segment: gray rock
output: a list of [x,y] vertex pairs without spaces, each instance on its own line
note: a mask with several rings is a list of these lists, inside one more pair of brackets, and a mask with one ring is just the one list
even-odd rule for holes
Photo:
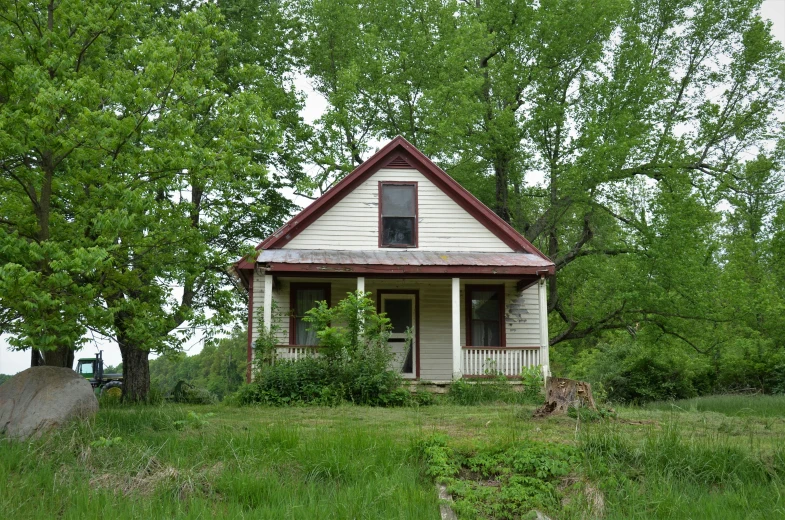
[[70,369],[66,368],[41,366],[30,368],[18,374],[0,386],[0,432],[12,438],[21,440],[38,437],[47,431],[60,426],[75,418],[85,419],[95,414],[98,409],[98,402],[88,381]]

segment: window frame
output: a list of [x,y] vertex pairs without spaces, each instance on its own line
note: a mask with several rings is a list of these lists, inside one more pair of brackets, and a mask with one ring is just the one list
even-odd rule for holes
[[[506,341],[505,302],[505,284],[468,284],[464,286],[465,296],[465,344],[469,347],[489,347],[487,348],[498,347],[504,348],[507,346]],[[499,296],[499,323],[500,331],[499,336],[501,345],[472,345],[472,295],[473,291],[497,291]]]
[[300,345],[296,340],[296,326],[297,290],[312,290],[321,289],[325,291],[325,300],[331,307],[331,283],[301,282],[290,282],[289,329],[289,346],[305,346],[314,347],[318,345]]
[[[419,235],[418,222],[419,218],[418,185],[418,181],[378,181],[378,248],[418,248],[419,240]],[[409,186],[414,188],[414,213],[413,244],[395,244],[383,245],[383,192],[384,186]]]

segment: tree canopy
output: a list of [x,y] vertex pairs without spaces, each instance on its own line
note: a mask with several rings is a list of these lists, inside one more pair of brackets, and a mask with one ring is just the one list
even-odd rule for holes
[[[377,143],[402,134],[554,260],[558,274],[549,280],[548,301],[555,368],[622,386],[641,368],[662,366],[666,378],[688,380],[685,391],[752,384],[770,391],[785,385],[785,332],[780,317],[785,306],[785,203],[783,197],[785,53],[760,14],[760,0],[439,1],[223,0],[216,2],[99,0],[86,7],[75,2],[0,2],[0,330],[10,333],[14,347],[38,349],[45,363],[67,366],[89,330],[117,339],[133,399],[144,398],[148,387],[147,352],[176,350],[196,327],[221,327],[236,317],[240,297],[227,285],[226,265],[295,210],[283,189],[317,197],[364,160]],[[298,115],[304,101],[293,85],[296,77],[303,77],[327,103],[324,113],[310,126]]]

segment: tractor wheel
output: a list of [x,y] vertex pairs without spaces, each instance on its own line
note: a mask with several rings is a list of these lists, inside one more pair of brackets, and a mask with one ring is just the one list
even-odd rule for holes
[[122,382],[118,381],[111,381],[102,387],[101,392],[101,397],[106,397],[110,399],[119,401],[122,395]]

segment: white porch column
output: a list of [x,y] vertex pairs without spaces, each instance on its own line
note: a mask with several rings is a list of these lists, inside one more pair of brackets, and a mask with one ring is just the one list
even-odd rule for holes
[[460,379],[462,375],[462,352],[460,340],[460,278],[452,278],[452,341],[453,363],[453,379]]
[[[357,292],[365,295],[365,277],[357,277]],[[360,330],[362,331],[364,328],[364,318],[358,308],[358,318],[360,321]],[[377,312],[380,312],[380,309],[377,309]]]
[[550,374],[549,357],[549,343],[548,322],[547,299],[547,287],[545,277],[541,277],[538,284],[539,308],[540,332],[540,363],[543,372],[543,376],[547,378]]
[[272,303],[273,281],[273,276],[265,273],[264,278],[264,290],[263,294],[264,298],[263,303],[263,319],[265,331],[263,332],[269,332],[272,320]]

